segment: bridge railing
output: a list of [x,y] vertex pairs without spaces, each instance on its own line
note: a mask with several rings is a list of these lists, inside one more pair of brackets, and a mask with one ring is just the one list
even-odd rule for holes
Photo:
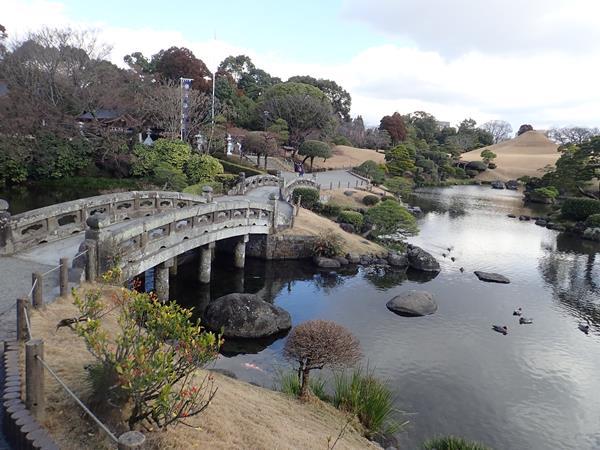
[[140,217],[150,216],[162,211],[188,207],[205,203],[207,199],[200,196],[176,192],[158,191],[131,191],[119,193],[109,194],[71,201],[30,211],[12,216],[6,213],[0,219],[0,255],[9,255],[19,251],[28,249],[37,245],[62,239],[71,235],[85,230],[87,219],[96,214],[101,213],[109,219],[111,224],[126,221]]
[[280,193],[281,199],[288,202],[291,200],[294,189],[301,187],[307,187],[319,190],[321,189],[321,187],[314,177],[310,178],[299,177],[284,185]]
[[230,237],[248,234],[268,234],[280,225],[277,199],[268,203],[245,200],[232,200],[228,201],[223,199],[218,202],[205,204],[164,212],[151,217],[128,222],[106,229],[109,224],[108,220],[102,219],[89,221],[90,228],[86,232],[85,247],[88,251],[88,270],[97,275],[118,265],[123,271],[123,279],[128,279],[179,254],[205,244]]
[[280,186],[280,177],[273,175],[266,174],[262,175],[257,175],[246,178],[244,173],[242,171],[239,175],[240,179],[236,185],[232,189],[228,191],[228,195],[244,195],[250,190],[260,187],[267,186]]

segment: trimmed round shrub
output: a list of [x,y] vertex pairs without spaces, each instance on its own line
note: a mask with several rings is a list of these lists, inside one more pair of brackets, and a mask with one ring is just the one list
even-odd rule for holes
[[350,143],[350,140],[344,136],[340,135],[337,136],[332,139],[333,144],[338,145],[348,146],[352,147],[353,145],[351,141]]
[[361,230],[364,220],[363,215],[360,213],[355,211],[345,210],[340,213],[337,220],[341,223],[346,223],[350,224],[354,226],[356,230]]
[[224,187],[221,182],[213,181],[208,182],[202,182],[188,186],[182,192],[197,195],[203,195],[203,190],[202,190],[204,186],[210,186],[213,190],[213,195],[218,195],[224,193]]
[[372,206],[378,203],[379,203],[380,200],[378,196],[374,195],[366,195],[362,200],[363,203],[368,206]]
[[600,214],[593,214],[589,216],[588,216],[585,222],[585,225],[589,228],[600,228]]
[[551,186],[547,186],[549,187],[542,187],[534,189],[533,192],[543,197],[548,198],[554,199],[559,196],[559,192],[555,187]]
[[381,198],[381,202],[393,201],[394,202],[398,203],[398,201],[395,197],[389,196],[385,196]]
[[296,188],[293,192],[292,196],[294,203],[297,203],[300,197],[301,206],[308,209],[314,209],[315,204],[319,203],[319,193],[316,189],[310,188]]
[[400,232],[406,235],[418,233],[418,229],[415,217],[405,208],[396,202],[387,201],[379,204],[373,207],[367,211],[364,218],[367,224],[375,227],[373,234],[377,236]]
[[569,198],[564,201],[561,209],[562,215],[566,218],[578,221],[584,221],[591,215],[600,213],[600,200],[597,200],[589,198]]
[[473,170],[481,172],[485,171],[488,167],[488,165],[482,161],[472,161],[467,164],[467,169],[469,170]]

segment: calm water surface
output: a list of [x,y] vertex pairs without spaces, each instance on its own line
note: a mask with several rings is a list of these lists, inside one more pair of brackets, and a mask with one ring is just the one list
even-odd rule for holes
[[[398,437],[402,448],[415,449],[425,439],[437,434],[454,434],[481,441],[497,449],[600,449],[600,263],[596,259],[598,246],[507,217],[508,213],[523,212],[520,193],[472,186],[423,190],[413,200],[428,212],[419,222],[421,233],[410,240],[438,257],[443,270],[433,281],[419,280],[399,273],[357,269],[338,275],[316,271],[307,263],[249,261],[244,272],[232,272],[230,258],[224,255],[209,292],[194,283],[193,265],[181,271],[176,282],[177,298],[200,309],[212,298],[240,290],[257,293],[289,311],[295,324],[314,318],[329,319],[348,327],[360,340],[369,366],[394,389],[397,408],[406,412],[411,424]],[[278,371],[287,366],[281,355],[284,339],[241,346],[231,342],[216,366],[234,371],[240,378],[272,387]],[[425,289],[433,293],[440,307],[434,315],[421,318],[403,318],[388,311],[384,305],[392,296],[409,289]],[[497,271],[511,278],[511,285],[488,284],[478,281],[473,270]],[[511,312],[520,305],[535,323],[521,326]],[[588,318],[593,324],[588,336],[577,329],[578,321]],[[510,332],[505,336],[491,331],[491,324],[506,324]],[[441,257],[447,247],[452,247],[456,261]],[[260,370],[247,367],[246,363],[258,366]]]

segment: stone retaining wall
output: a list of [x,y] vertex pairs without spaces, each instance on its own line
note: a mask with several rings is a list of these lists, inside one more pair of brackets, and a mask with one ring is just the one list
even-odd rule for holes
[[249,256],[270,260],[299,259],[311,258],[313,255],[313,247],[317,238],[316,236],[300,236],[280,235],[254,235],[250,236],[250,240],[247,244],[246,253]]

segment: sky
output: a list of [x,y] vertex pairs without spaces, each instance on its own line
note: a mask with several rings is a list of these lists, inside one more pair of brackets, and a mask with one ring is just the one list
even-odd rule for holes
[[101,39],[113,48],[109,59],[122,67],[124,54],[140,51],[149,56],[172,45],[188,47],[213,70],[225,56],[243,54],[249,55],[257,66],[284,80],[293,75],[307,75],[334,80],[352,94],[352,115],[362,115],[368,125],[377,125],[382,116],[397,111],[403,114],[418,110],[430,112],[440,120],[455,124],[470,116],[480,123],[494,119],[508,120],[515,130],[523,123],[530,123],[537,129],[571,125],[600,126],[600,28],[596,25],[600,10],[600,0],[320,0],[288,1],[284,0],[167,2],[127,0],[94,2],[79,0],[2,0],[0,20],[13,40],[43,26],[54,27],[93,28]]

